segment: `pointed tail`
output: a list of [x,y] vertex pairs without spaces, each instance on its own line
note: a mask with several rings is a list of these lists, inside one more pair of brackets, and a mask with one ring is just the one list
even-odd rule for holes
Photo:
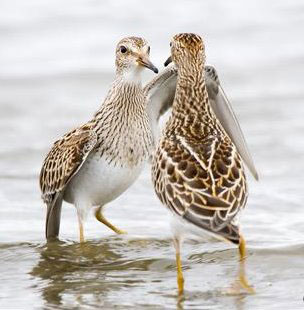
[[45,230],[47,240],[48,239],[50,239],[58,237],[60,228],[61,211],[62,207],[62,195],[58,195],[58,197],[56,197],[52,203],[47,205],[46,227]]

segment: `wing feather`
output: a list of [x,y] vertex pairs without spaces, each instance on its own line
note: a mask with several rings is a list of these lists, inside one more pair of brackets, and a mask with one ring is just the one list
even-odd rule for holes
[[233,242],[238,242],[238,226],[233,224],[233,220],[237,214],[244,206],[247,198],[246,181],[241,164],[241,160],[231,143],[229,139],[221,138],[204,139],[205,143],[199,143],[192,139],[183,137],[183,142],[179,136],[168,138],[162,140],[155,157],[152,172],[156,191],[161,201],[166,205],[175,213],[197,226],[206,230],[217,234]]
[[[258,180],[258,174],[244,136],[236,116],[230,103],[221,85],[215,68],[211,66],[205,66],[205,76],[208,95],[212,108],[222,126],[232,141],[234,143],[244,162],[256,180]],[[174,100],[177,80],[177,70],[174,66],[170,66],[157,76],[149,83],[144,87],[147,98],[147,108],[155,139],[157,142],[159,134],[158,120],[172,105]]]
[[147,101],[147,111],[152,129],[155,141],[158,141],[159,131],[158,122],[160,117],[172,106],[175,94],[177,77],[177,70],[173,67],[169,67],[159,74],[144,87],[144,91],[146,95]]
[[97,142],[97,135],[92,129],[92,124],[90,123],[76,129],[62,137],[60,140],[56,141],[44,161],[40,174],[40,186],[42,193],[42,199],[47,205],[46,230],[46,237],[49,238],[58,236],[60,224],[61,207],[64,190],[71,179],[79,170],[85,161],[87,157],[93,149]]
[[206,66],[205,70],[206,72],[206,83],[208,94],[209,99],[213,110],[224,129],[229,136],[236,147],[241,156],[249,170],[257,181],[258,179],[258,175],[252,158],[244,136],[236,116],[230,103],[221,85],[216,71],[214,67],[210,66]]
[[62,137],[60,140],[56,141],[44,161],[40,174],[40,186],[42,193],[42,199],[47,203],[51,203],[55,194],[62,191],[73,176],[78,171],[88,155],[94,147],[97,141],[96,133],[91,130],[91,126],[87,125],[76,129]]

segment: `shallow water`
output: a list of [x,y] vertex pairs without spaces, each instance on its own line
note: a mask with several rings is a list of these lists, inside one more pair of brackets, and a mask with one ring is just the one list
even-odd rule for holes
[[[304,183],[303,100],[304,43],[301,39],[304,25],[304,4],[300,1],[206,1],[187,1],[186,6],[175,2],[154,2],[141,6],[135,1],[78,1],[64,4],[60,1],[16,1],[2,1],[3,8],[0,12],[0,142],[0,309],[69,309],[73,308],[138,309],[302,309],[304,305],[304,230],[303,187]],[[148,166],[137,182],[122,196],[107,207],[106,216],[120,228],[129,232],[125,236],[116,236],[90,216],[86,228],[87,242],[82,246],[78,244],[78,230],[75,208],[64,204],[62,217],[61,242],[45,244],[44,227],[45,208],[40,199],[38,176],[43,159],[52,142],[68,130],[88,120],[98,107],[113,77],[113,52],[116,42],[125,35],[135,34],[144,36],[151,44],[151,59],[160,68],[169,53],[168,42],[172,34],[182,31],[194,31],[202,34],[206,39],[208,61],[217,67],[224,87],[235,108],[260,174],[260,183],[250,179],[250,197],[242,219],[242,227],[248,246],[247,274],[249,281],[256,289],[256,295],[227,294],[227,290],[235,281],[238,269],[236,247],[225,243],[203,243],[196,240],[187,241],[183,247],[183,259],[186,291],[184,300],[180,301],[176,298],[175,262],[168,215],[153,193]],[[153,77],[153,73],[146,73],[146,79]]]

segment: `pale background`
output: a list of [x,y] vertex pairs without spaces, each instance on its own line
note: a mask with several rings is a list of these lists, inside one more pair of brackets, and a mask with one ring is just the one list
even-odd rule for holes
[[[274,309],[283,308],[302,309],[304,292],[303,193],[304,177],[303,102],[304,40],[304,1],[224,1],[108,1],[0,0],[0,287],[0,309],[66,308],[165,309]],[[45,208],[40,198],[38,176],[43,159],[53,142],[64,133],[88,120],[100,105],[113,78],[115,46],[122,37],[131,35],[142,36],[151,44],[151,60],[160,69],[168,56],[170,38],[177,32],[196,32],[205,38],[207,61],[217,68],[223,86],[235,109],[246,137],[260,175],[260,182],[256,183],[250,176],[250,197],[243,218],[243,230],[249,247],[248,277],[258,293],[254,296],[225,296],[223,290],[233,281],[237,268],[237,250],[232,246],[220,243],[208,244],[197,242],[186,243],[183,248],[186,283],[186,300],[180,304],[176,303],[175,263],[167,212],[155,197],[150,181],[149,165],[134,186],[108,207],[106,214],[117,226],[128,231],[128,236],[117,237],[90,216],[87,224],[86,235],[89,240],[85,254],[78,246],[78,229],[75,209],[67,205],[63,207],[61,237],[64,243],[53,247],[46,246],[44,239]],[[146,81],[154,76],[151,71],[145,74]]]

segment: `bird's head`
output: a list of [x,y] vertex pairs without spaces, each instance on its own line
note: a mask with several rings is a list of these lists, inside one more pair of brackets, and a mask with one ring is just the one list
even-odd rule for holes
[[205,49],[204,44],[202,38],[198,35],[191,33],[182,33],[175,35],[172,39],[170,43],[171,52],[171,56],[169,57],[165,63],[166,67],[172,60],[176,65],[178,67],[189,64],[194,64],[198,62],[204,62],[205,58]]
[[116,69],[118,74],[120,74],[129,79],[136,79],[144,68],[147,68],[151,70],[156,73],[158,73],[158,69],[153,65],[149,58],[150,51],[150,47],[145,39],[137,37],[126,37],[121,40],[117,45],[116,50]]

